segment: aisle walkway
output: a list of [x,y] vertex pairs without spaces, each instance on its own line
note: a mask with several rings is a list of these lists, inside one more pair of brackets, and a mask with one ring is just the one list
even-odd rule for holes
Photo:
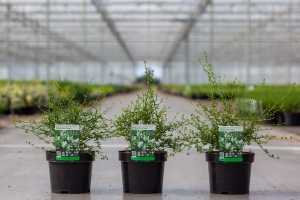
[[[38,145],[44,146],[45,145],[33,136],[26,135],[20,130],[11,127],[4,129],[0,129],[0,199],[7,200],[277,200],[300,200],[300,143],[299,137],[294,135],[296,129],[284,129],[278,128],[268,131],[279,136],[286,135],[291,139],[284,141],[276,141],[269,145],[273,152],[280,155],[280,160],[274,160],[267,157],[260,151],[256,150],[255,146],[250,147],[256,151],[256,160],[253,166],[250,195],[235,196],[213,195],[209,194],[208,173],[207,164],[204,159],[204,156],[193,152],[189,155],[182,153],[170,158],[166,165],[165,173],[164,192],[162,195],[148,195],[144,196],[136,195],[123,195],[121,189],[121,183],[120,164],[117,157],[117,150],[127,145],[122,140],[118,139],[112,140],[105,142],[105,149],[110,159],[106,161],[97,160],[94,164],[92,186],[92,191],[90,195],[55,195],[50,193],[48,167],[43,151],[26,144],[26,140],[29,139]],[[195,102],[181,98],[160,94],[160,97],[164,99],[164,104],[169,107],[169,118],[171,119],[178,113],[191,114],[194,110]],[[108,98],[102,104],[102,109],[106,111],[108,116],[112,118],[125,106],[135,99],[135,94],[121,95]]]

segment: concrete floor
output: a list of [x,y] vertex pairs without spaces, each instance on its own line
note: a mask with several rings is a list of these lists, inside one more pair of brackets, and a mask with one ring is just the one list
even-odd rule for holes
[[[277,140],[268,145],[272,151],[280,156],[280,160],[276,160],[266,157],[255,145],[248,147],[256,151],[256,160],[253,166],[251,181],[251,191],[250,195],[213,195],[209,193],[208,172],[208,168],[203,155],[193,152],[188,155],[185,153],[181,153],[169,159],[166,164],[164,183],[164,193],[161,195],[123,195],[122,191],[120,165],[117,156],[117,151],[126,145],[122,140],[116,139],[105,142],[105,150],[109,156],[109,160],[98,160],[94,162],[91,194],[83,195],[63,195],[51,194],[49,182],[48,164],[45,160],[45,153],[41,150],[26,144],[27,139],[38,145],[44,146],[43,143],[33,136],[24,134],[23,131],[11,126],[0,130],[0,200],[277,200],[300,200],[300,145],[299,128],[284,128],[278,127],[266,131],[279,137],[284,136],[288,136],[289,140]],[[178,113],[191,114],[194,109],[195,102],[181,98],[160,94],[164,100],[164,104],[169,107],[169,117],[172,118]],[[106,111],[108,116],[112,118],[125,106],[135,98],[135,94],[116,96],[106,99],[102,104],[102,108]]]

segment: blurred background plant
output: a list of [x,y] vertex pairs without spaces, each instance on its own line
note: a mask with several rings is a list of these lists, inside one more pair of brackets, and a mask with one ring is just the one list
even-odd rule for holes
[[[18,114],[32,114],[40,111],[47,107],[47,83],[42,81],[0,81],[0,114],[8,114],[11,112]],[[99,100],[104,97],[118,93],[135,91],[138,88],[134,86],[118,85],[101,85],[81,83],[75,83],[67,81],[58,82],[54,81],[50,81],[49,85],[57,83],[59,85],[59,89],[57,90],[55,95],[67,97],[72,97],[74,101],[75,101],[81,104],[87,104],[91,103],[96,100]]]

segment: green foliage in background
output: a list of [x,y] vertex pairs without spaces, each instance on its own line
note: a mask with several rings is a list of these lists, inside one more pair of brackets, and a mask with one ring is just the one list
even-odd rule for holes
[[164,151],[175,152],[180,150],[181,146],[180,147],[179,137],[174,133],[178,128],[182,126],[183,122],[179,121],[167,122],[167,109],[163,106],[161,104],[152,86],[153,76],[153,72],[146,67],[146,90],[142,94],[137,97],[136,101],[131,103],[128,107],[124,109],[114,122],[115,132],[117,136],[124,137],[129,143],[129,149],[131,149],[131,129],[132,125],[139,124],[151,124],[156,126],[156,129],[154,133],[154,138],[155,142],[148,151]]
[[[0,114],[6,113],[13,112],[22,114],[26,109],[42,110],[47,107],[47,90],[48,90],[46,82],[38,81],[10,81],[12,82],[2,80],[0,83]],[[56,91],[56,95],[67,97],[72,97],[74,101],[75,101],[81,104],[88,104],[94,101],[113,94],[124,92],[129,92],[138,89],[133,86],[107,85],[99,85],[93,84],[77,83],[66,81],[59,82],[51,81],[50,80],[49,85],[55,84],[56,83],[60,85],[59,89]]]
[[90,86],[86,84],[76,83],[71,82],[67,81],[62,81],[64,82],[59,82],[60,88],[59,86],[59,91],[60,95],[67,96],[73,96],[74,101],[75,101],[81,104],[89,102],[92,100],[91,94],[92,90]]
[[0,86],[0,107],[2,108],[0,112],[6,112],[10,110],[16,110],[16,111],[26,107],[27,108],[33,108],[40,107],[45,104],[47,96],[47,92],[46,87],[38,82],[32,80],[31,84],[27,84],[24,82],[17,82],[9,84],[7,82],[5,85],[3,81],[1,85]]
[[257,100],[261,102],[264,109],[265,110],[271,110],[274,112],[299,112],[300,110],[300,86],[294,85],[278,85],[274,86],[262,84],[263,85],[257,85],[254,90],[251,90],[247,92],[246,96]]
[[237,97],[241,95],[245,89],[245,86],[241,84],[238,84],[234,82],[230,83],[220,84],[216,85],[216,86],[220,92],[215,92],[211,93],[210,86],[209,84],[193,85],[177,85],[173,84],[165,85],[160,86],[161,89],[172,94],[184,96],[189,98],[202,99],[208,99],[211,97],[216,98],[214,99],[219,99],[223,97],[228,98],[228,99]]
[[269,118],[273,118],[272,114],[286,112],[300,112],[300,85],[275,85],[259,84],[247,87],[239,83],[238,84],[233,82],[234,83],[218,83],[215,87],[216,91],[210,91],[210,84],[190,85],[178,85],[174,84],[166,85],[161,85],[160,89],[165,92],[186,97],[190,98],[203,99],[211,99],[209,98],[218,99],[224,98],[229,99],[234,99],[238,98],[243,99],[250,99],[255,100],[260,103],[264,112],[270,112]]

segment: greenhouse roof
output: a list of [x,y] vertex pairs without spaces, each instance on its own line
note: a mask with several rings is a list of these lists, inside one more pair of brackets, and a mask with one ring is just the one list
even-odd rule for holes
[[[186,52],[182,50],[183,44],[190,44],[193,48],[190,56],[195,57],[204,51],[216,55],[221,59],[232,58],[241,54],[239,47],[250,45],[261,45],[261,52],[269,48],[273,56],[288,55],[288,59],[299,61],[299,55],[295,53],[299,47],[299,39],[300,2],[296,0],[151,0],[7,0],[0,2],[1,43],[0,54],[2,62],[37,62],[53,63],[68,62],[72,63],[89,62],[105,63],[112,62],[126,62],[134,64],[143,60],[149,60],[159,62],[165,65],[175,60],[184,61],[184,56]],[[255,56],[261,56],[260,52],[255,52]],[[294,44],[294,52],[291,48]]]

